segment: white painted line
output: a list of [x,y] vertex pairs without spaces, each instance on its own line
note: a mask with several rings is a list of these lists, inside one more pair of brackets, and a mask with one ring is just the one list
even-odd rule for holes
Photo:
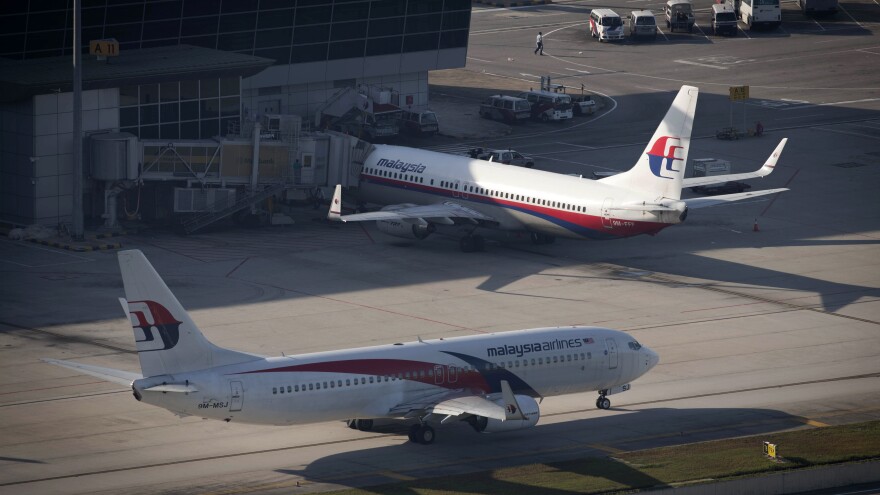
[[519,73],[519,75],[526,77],[530,77],[537,78],[538,76],[532,74],[526,73]]
[[835,133],[842,134],[871,139],[876,139],[876,135],[866,134],[856,132],[834,129],[827,127],[817,127],[816,129]]
[[813,19],[813,22],[823,31],[825,31],[825,29],[817,20]]
[[678,63],[698,66],[717,69],[722,70],[726,70],[729,68],[724,66],[719,66],[690,61],[684,60],[674,60],[674,62]]
[[772,119],[775,121],[782,120],[793,120],[798,119],[811,118],[821,116],[825,116],[825,114],[809,114],[807,115],[803,115],[791,117],[780,118],[776,118]]
[[592,74],[590,71],[584,70],[575,69],[566,67],[565,70],[586,74]]
[[860,28],[863,28],[862,24],[860,23],[851,15],[849,13],[843,6],[839,4],[838,6],[840,7],[841,11],[842,11],[847,14],[847,16],[851,18]]
[[596,147],[583,145],[579,145],[571,143],[561,142],[556,142],[556,144],[558,144],[568,146],[593,150],[597,148]]
[[467,57],[467,59],[472,60],[481,61],[479,62],[493,63],[493,62],[486,60],[481,59],[473,57]]

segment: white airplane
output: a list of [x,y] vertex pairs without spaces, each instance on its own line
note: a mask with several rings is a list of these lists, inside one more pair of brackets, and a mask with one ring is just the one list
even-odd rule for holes
[[399,146],[379,145],[367,157],[361,171],[358,194],[360,202],[385,205],[380,211],[341,215],[342,191],[338,184],[327,217],[342,221],[376,221],[379,230],[393,236],[423,240],[440,225],[469,224],[473,228],[461,239],[460,246],[464,252],[483,250],[484,238],[473,233],[479,227],[528,232],[536,244],[552,242],[556,236],[579,239],[610,239],[657,233],[665,227],[684,221],[690,209],[718,205],[788,190],[783,188],[689,199],[681,199],[681,188],[766,176],[772,172],[787,140],[783,139],[763,166],[755,172],[684,179],[698,88],[683,86],[635,166],[626,172],[594,181],[545,171],[509,166],[476,159]]
[[430,424],[464,420],[480,432],[490,433],[534,427],[540,416],[538,401],[545,397],[598,390],[597,408],[609,409],[609,395],[631,389],[629,384],[658,364],[658,355],[624,332],[594,327],[555,327],[404,343],[281,357],[265,357],[218,347],[206,339],[139,249],[118,253],[126,298],[119,299],[131,322],[143,375],[80,363],[50,359],[45,361],[133,388],[134,398],[178,414],[255,424],[288,425],[348,419],[351,428],[370,429],[374,418],[398,418],[412,421],[409,437],[412,442],[430,444],[436,435]]

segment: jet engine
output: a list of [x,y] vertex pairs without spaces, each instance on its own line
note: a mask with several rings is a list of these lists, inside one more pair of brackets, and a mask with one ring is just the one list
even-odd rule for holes
[[424,239],[435,231],[435,226],[419,218],[417,223],[412,223],[396,220],[380,220],[376,222],[378,229],[382,232],[391,236],[409,239],[416,239],[420,240]]
[[[532,397],[523,395],[515,395],[516,401],[519,405],[525,418],[524,420],[514,419],[503,421],[497,419],[480,416],[471,416],[467,420],[476,431],[482,433],[493,433],[523,429],[532,427],[536,425],[540,417],[540,413],[538,403]],[[495,402],[504,408],[504,402],[502,398]]]

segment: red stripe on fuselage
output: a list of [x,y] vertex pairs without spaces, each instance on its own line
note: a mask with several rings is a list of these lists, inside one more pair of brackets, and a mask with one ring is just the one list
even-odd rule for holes
[[[310,372],[335,373],[400,378],[445,388],[450,389],[462,389],[477,390],[487,394],[491,392],[489,385],[479,372],[457,366],[409,360],[383,359],[356,359],[352,360],[318,362],[243,372],[239,374],[268,373],[285,373]],[[411,373],[409,378],[405,377],[407,372]]]

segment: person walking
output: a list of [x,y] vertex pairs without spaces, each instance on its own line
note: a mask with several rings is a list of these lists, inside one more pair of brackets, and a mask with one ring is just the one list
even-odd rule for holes
[[534,51],[535,54],[538,54],[540,51],[540,55],[543,55],[543,39],[542,32],[539,32],[539,33],[536,38],[536,48]]

